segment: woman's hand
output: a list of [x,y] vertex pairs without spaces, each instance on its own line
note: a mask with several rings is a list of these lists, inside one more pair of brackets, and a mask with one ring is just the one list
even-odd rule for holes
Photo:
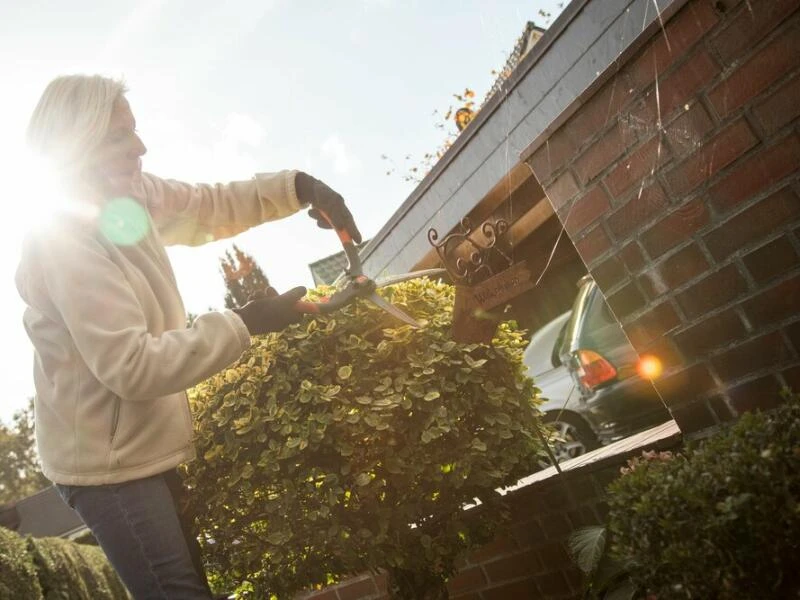
[[259,335],[271,332],[278,332],[290,325],[299,322],[304,315],[295,308],[295,303],[301,299],[306,293],[306,287],[299,286],[279,295],[271,286],[266,295],[249,301],[245,306],[232,311],[240,316],[251,335]]
[[330,225],[322,215],[320,211],[324,212],[330,218],[334,228],[347,231],[356,244],[361,243],[362,237],[354,222],[353,218],[341,195],[322,182],[303,172],[298,172],[295,181],[297,197],[302,204],[310,204],[311,208],[308,214],[317,221],[318,227],[330,229]]

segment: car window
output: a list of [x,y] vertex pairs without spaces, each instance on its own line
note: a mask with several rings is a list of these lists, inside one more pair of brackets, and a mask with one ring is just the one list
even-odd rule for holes
[[593,329],[600,328],[609,325],[616,325],[617,321],[611,312],[601,293],[597,290],[593,297],[588,314],[588,326]]
[[535,332],[523,355],[523,362],[528,368],[528,375],[534,376],[545,372],[561,364],[558,356],[558,352],[570,314],[567,312],[554,319]]

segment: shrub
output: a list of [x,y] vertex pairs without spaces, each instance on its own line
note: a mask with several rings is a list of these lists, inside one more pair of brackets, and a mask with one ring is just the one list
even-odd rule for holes
[[61,538],[48,537],[42,538],[30,537],[28,541],[28,549],[36,568],[36,573],[40,587],[46,600],[121,600],[129,597],[126,590],[102,551],[99,547],[80,544]]
[[389,289],[386,298],[427,324],[420,330],[411,329],[364,301],[331,315],[311,318],[280,333],[254,339],[252,348],[235,365],[197,387],[190,395],[196,416],[198,459],[188,465],[187,483],[192,488],[210,570],[230,583],[245,583],[258,598],[289,597],[294,591],[335,581],[341,576],[379,567],[389,570],[397,596],[422,598],[423,590],[441,590],[460,552],[488,539],[499,522],[501,510],[483,510],[481,519],[469,519],[462,506],[477,497],[494,508],[502,502],[494,489],[535,471],[542,457],[537,435],[536,389],[524,374],[520,356],[526,342],[513,324],[501,324],[493,345],[459,344],[450,339],[454,288],[427,281],[412,281]]
[[87,546],[60,538],[43,538],[23,537],[7,529],[0,527],[0,600],[126,600],[129,595],[102,551],[97,546]]
[[32,560],[27,551],[25,540],[13,531],[0,526],[0,599],[39,600],[43,597],[36,575],[36,571]]
[[800,489],[800,397],[794,395],[772,412],[744,414],[732,427],[688,449],[685,455],[672,457],[653,453],[631,462],[626,473],[609,486],[609,524],[613,539],[613,550],[616,557],[633,559],[634,565],[630,572],[634,581],[662,600],[670,598],[738,599],[791,598],[800,593]]

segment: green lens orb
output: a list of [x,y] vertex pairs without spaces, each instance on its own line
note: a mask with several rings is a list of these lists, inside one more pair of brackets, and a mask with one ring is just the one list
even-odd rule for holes
[[99,220],[99,226],[102,233],[113,243],[120,246],[128,246],[136,244],[146,236],[149,230],[149,221],[146,211],[143,206],[130,197],[119,197],[108,201],[103,208]]

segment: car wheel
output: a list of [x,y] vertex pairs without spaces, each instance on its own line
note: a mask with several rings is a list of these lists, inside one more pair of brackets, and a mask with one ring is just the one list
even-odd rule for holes
[[596,437],[589,426],[579,417],[570,413],[551,412],[544,415],[543,422],[555,430],[555,437],[552,442],[551,449],[558,463],[581,455],[600,446]]

